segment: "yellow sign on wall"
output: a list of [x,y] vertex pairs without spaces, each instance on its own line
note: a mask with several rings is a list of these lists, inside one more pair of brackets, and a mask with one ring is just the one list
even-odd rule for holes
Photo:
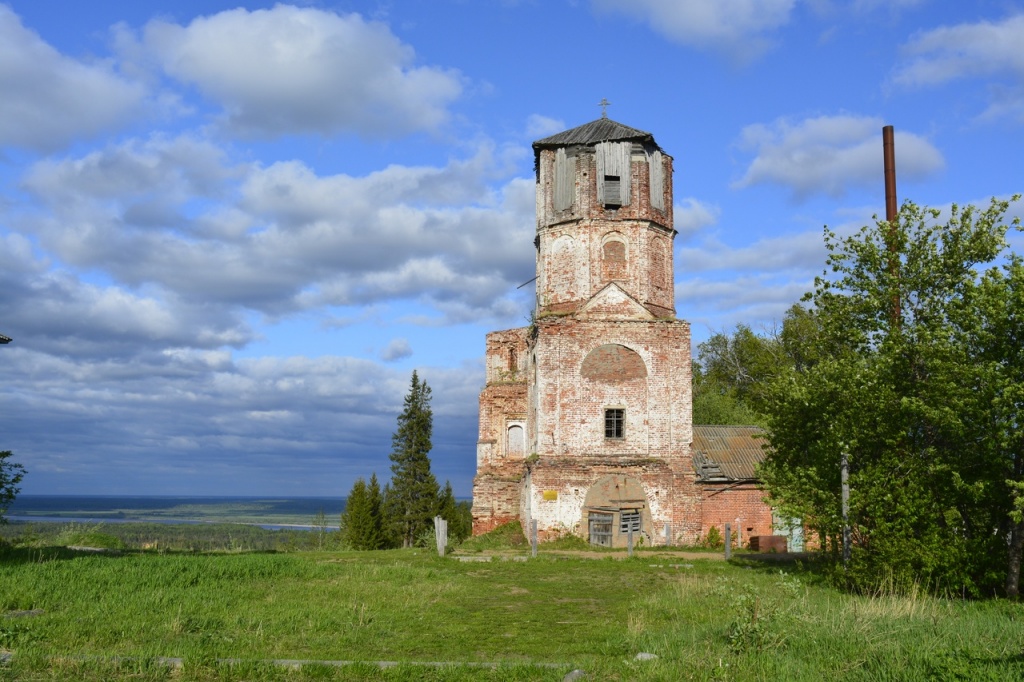
[[543,499],[546,501],[553,501],[558,499],[558,492],[554,490],[544,490],[543,493]]

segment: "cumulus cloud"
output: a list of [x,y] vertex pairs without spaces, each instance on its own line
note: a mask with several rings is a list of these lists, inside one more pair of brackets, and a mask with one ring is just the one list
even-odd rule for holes
[[52,152],[81,137],[88,137],[123,124],[141,108],[146,93],[142,87],[121,77],[105,62],[86,63],[64,56],[25,26],[9,7],[0,4],[0,144]]
[[825,261],[826,254],[821,230],[761,239],[752,244],[739,247],[729,246],[715,240],[707,240],[699,245],[682,248],[677,262],[680,270],[687,273],[712,271],[771,272],[798,270],[807,272],[820,271]]
[[[387,475],[387,444],[408,387],[408,374],[371,361],[344,357],[231,359],[227,352],[178,350],[116,363],[48,354],[19,342],[4,348],[5,393],[0,395],[5,441],[32,474],[26,481],[32,492],[79,492],[84,488],[100,494],[146,489],[172,494],[222,494],[229,481],[246,480],[251,490],[273,491],[281,495],[342,495],[356,476]],[[449,369],[419,368],[420,376],[434,388],[435,446],[431,454],[436,475],[450,479],[459,491],[469,491],[473,467],[461,458],[474,449],[477,393],[483,378],[482,367],[471,365]]]
[[125,142],[78,158],[38,162],[25,177],[23,187],[37,200],[37,211],[23,219],[23,229],[34,234],[44,248],[75,268],[98,268],[129,287],[156,285],[189,303],[244,307],[274,316],[325,305],[362,305],[397,299],[414,299],[435,307],[486,318],[508,314],[507,296],[532,273],[533,185],[528,179],[512,179],[494,188],[484,181],[505,169],[486,144],[471,159],[453,159],[445,167],[408,167],[395,165],[362,177],[345,175],[319,176],[302,162],[278,162],[268,166],[233,164],[214,146],[188,137]]
[[788,23],[796,0],[592,0],[597,9],[625,14],[650,24],[651,28],[673,41],[700,49],[712,49],[727,53],[741,59],[756,57],[772,44],[766,35]]
[[1008,117],[1024,122],[1024,58],[1020,46],[1024,41],[1024,14],[1018,14],[997,22],[985,21],[939,28],[916,34],[903,46],[904,62],[895,71],[892,79],[895,84],[909,86],[933,86],[963,78],[1009,76],[1010,83],[991,83],[990,88],[990,104],[981,118],[995,118]]
[[718,207],[688,196],[675,203],[673,210],[674,214],[674,224],[679,233],[685,237],[693,235],[705,227],[715,224],[718,219],[720,211]]
[[404,338],[397,338],[390,341],[388,345],[381,353],[381,359],[387,362],[395,361],[409,357],[414,353],[408,340]]
[[547,137],[562,131],[566,130],[566,124],[560,119],[556,119],[536,114],[528,116],[527,122],[526,133],[528,137],[536,139]]
[[384,24],[365,20],[357,14],[342,15],[318,9],[279,5],[271,9],[251,11],[241,8],[197,18],[184,26],[163,20],[153,20],[144,27],[141,43],[171,77],[192,85],[223,108],[227,125],[238,132],[267,138],[294,133],[332,134],[347,132],[380,137],[435,130],[449,119],[448,105],[462,94],[462,78],[455,70],[416,65],[414,50],[399,40]]
[[[855,115],[837,115],[811,118],[798,121],[781,118],[769,124],[754,124],[744,128],[737,145],[741,150],[755,153],[745,173],[733,186],[741,188],[759,184],[775,184],[788,187],[797,200],[819,193],[841,198],[850,187],[878,183],[881,172],[881,130],[884,124],[882,119]],[[928,140],[916,134],[895,130],[895,144],[899,154],[898,171],[900,178],[921,179],[944,168],[943,156]]]

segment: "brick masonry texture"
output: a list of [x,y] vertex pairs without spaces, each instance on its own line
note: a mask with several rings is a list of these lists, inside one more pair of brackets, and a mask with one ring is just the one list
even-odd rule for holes
[[[590,522],[612,517],[612,532],[603,543],[625,546],[624,520],[638,514],[644,542],[658,544],[678,544],[695,544],[711,527],[737,523],[743,536],[771,534],[771,510],[762,500],[763,492],[754,485],[711,485],[698,482],[691,455],[692,430],[691,347],[689,323],[675,318],[673,257],[672,158],[628,142],[631,196],[620,206],[604,206],[598,201],[596,147],[580,145],[565,150],[575,172],[571,206],[554,210],[555,150],[542,148],[537,154],[537,318],[531,326],[486,335],[486,385],[481,394],[477,466],[473,503],[474,533],[479,534],[518,518],[526,529],[535,520],[542,539],[570,533],[594,540],[600,536]],[[650,202],[650,164],[663,159],[663,211]],[[623,417],[621,435],[605,429],[610,409]]]

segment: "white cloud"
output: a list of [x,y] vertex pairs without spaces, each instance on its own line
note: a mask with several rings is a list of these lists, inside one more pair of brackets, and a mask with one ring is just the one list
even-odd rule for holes
[[386,362],[390,362],[410,357],[413,353],[412,347],[407,339],[403,338],[397,338],[390,341],[386,348],[381,353],[381,359]]
[[436,129],[448,120],[448,105],[462,94],[461,76],[454,70],[415,65],[414,49],[400,41],[384,24],[366,21],[357,14],[341,15],[317,9],[278,5],[271,9],[250,11],[240,8],[194,19],[187,27],[156,19],[145,26],[142,42],[172,77],[193,85],[224,108],[227,124],[239,132],[259,136],[276,136],[293,133],[317,133],[325,135],[347,132],[383,137]]
[[815,231],[762,239],[743,247],[731,247],[714,240],[708,240],[697,246],[682,248],[678,260],[679,271],[687,273],[713,271],[772,272],[797,270],[807,272],[820,271],[824,264],[826,255],[821,231]]
[[[881,119],[856,115],[818,116],[798,121],[781,118],[769,124],[754,124],[744,128],[737,144],[743,151],[753,151],[755,155],[742,178],[734,183],[734,187],[747,187],[758,184],[777,184],[789,187],[795,198],[801,199],[818,192],[840,198],[850,187],[880,182],[882,170],[881,130],[884,124]],[[898,178],[921,179],[944,168],[943,156],[928,140],[913,133],[895,130]]]
[[1024,122],[1024,52],[1019,48],[1024,42],[1024,14],[1017,14],[999,22],[984,21],[939,28],[916,34],[902,47],[907,60],[894,73],[892,80],[896,85],[911,86],[936,86],[956,79],[1008,75],[1012,80],[1010,84],[991,83],[989,87],[990,105],[979,117],[983,119],[1009,118]]
[[[98,493],[143,489],[159,490],[167,494],[217,494],[239,478],[249,481],[252,488],[284,495],[341,494],[355,478],[374,471],[387,480],[387,443],[408,386],[408,374],[370,361],[344,357],[294,357],[245,359],[232,362],[227,353],[180,350],[114,362],[42,353],[20,338],[4,351],[5,394],[0,394],[0,414],[4,414],[5,442],[31,472],[33,491],[72,492],[85,488]],[[475,442],[476,396],[483,378],[482,367],[475,364],[450,369],[420,368],[418,374],[434,388],[434,432],[433,469],[440,479],[451,478],[458,490],[469,491],[472,473],[463,460]]]
[[265,167],[232,164],[220,150],[206,142],[185,138],[129,141],[77,158],[38,162],[22,182],[39,204],[20,229],[34,234],[42,247],[73,267],[102,270],[127,287],[157,286],[186,302],[246,307],[274,316],[322,305],[370,304],[393,299],[417,300],[448,316],[505,317],[515,286],[531,276],[533,267],[533,182],[515,178],[493,188],[487,181],[507,171],[505,159],[485,144],[469,159],[454,159],[442,167],[408,167],[395,165],[360,178],[346,175],[319,176],[301,162],[278,162]]
[[536,114],[528,116],[526,131],[527,136],[534,139],[539,139],[550,136],[559,132],[566,130],[566,124],[560,119],[556,119]]
[[959,78],[1008,72],[1024,78],[1024,52],[1019,48],[1024,42],[1024,13],[997,23],[987,21],[939,28],[915,35],[902,47],[910,61],[895,72],[894,82],[906,85],[935,85]]
[[747,59],[757,56],[770,46],[770,41],[764,36],[789,22],[796,0],[592,0],[595,8],[626,14],[650,24],[652,29],[681,44],[703,49],[709,48],[725,52],[741,59]]
[[705,227],[716,224],[721,210],[716,206],[702,202],[692,197],[688,197],[674,203],[674,224],[679,233],[685,237],[691,236]]
[[7,6],[0,5],[0,131],[0,144],[45,151],[58,149],[80,137],[88,137],[123,124],[141,108],[145,95],[144,88],[117,75],[107,62],[83,63],[63,55],[22,24],[18,16]]

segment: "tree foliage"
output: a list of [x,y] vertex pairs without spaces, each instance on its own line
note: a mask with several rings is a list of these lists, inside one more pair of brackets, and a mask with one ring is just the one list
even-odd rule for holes
[[791,372],[802,370],[816,361],[817,321],[812,311],[796,303],[787,311],[781,324],[759,335],[748,326],[741,324],[730,334],[719,332],[698,346],[698,355],[693,374],[693,423],[727,425],[765,425],[769,401],[770,387],[775,380]]
[[432,429],[431,390],[425,381],[421,381],[414,370],[409,391],[405,398],[403,411],[398,418],[397,428],[392,440],[391,465],[392,477],[384,492],[384,512],[385,532],[394,545],[411,548],[422,533],[432,526],[432,518],[437,512],[439,485],[431,472],[429,455],[432,445]]
[[347,547],[358,550],[375,550],[385,547],[382,519],[382,494],[374,472],[368,486],[362,478],[357,479],[347,499],[342,518],[342,527],[344,531],[344,542]]
[[883,577],[927,582],[934,588],[979,595],[1001,588],[1016,596],[1023,528],[1020,518],[1021,447],[1022,363],[1020,342],[1024,279],[1019,260],[1012,256],[1001,268],[995,264],[1006,256],[1008,224],[1003,220],[1009,203],[995,200],[985,209],[952,207],[948,222],[938,223],[940,212],[905,203],[894,222],[881,221],[845,239],[825,229],[831,276],[820,276],[808,298],[813,305],[786,354],[797,361],[770,383],[764,395],[771,449],[761,472],[774,503],[813,527],[828,547],[836,548],[841,531],[839,457],[846,451],[850,464],[851,510],[854,546],[847,577],[855,587],[872,588]]
[[456,501],[450,481],[446,481],[445,487],[441,491],[438,501],[436,514],[448,521],[448,536],[450,542],[459,543],[468,538],[472,533],[472,525],[471,504],[466,501]]
[[19,484],[26,472],[21,464],[9,460],[14,455],[10,450],[0,451],[0,523],[6,523],[5,515],[8,507],[13,502],[20,490]]

